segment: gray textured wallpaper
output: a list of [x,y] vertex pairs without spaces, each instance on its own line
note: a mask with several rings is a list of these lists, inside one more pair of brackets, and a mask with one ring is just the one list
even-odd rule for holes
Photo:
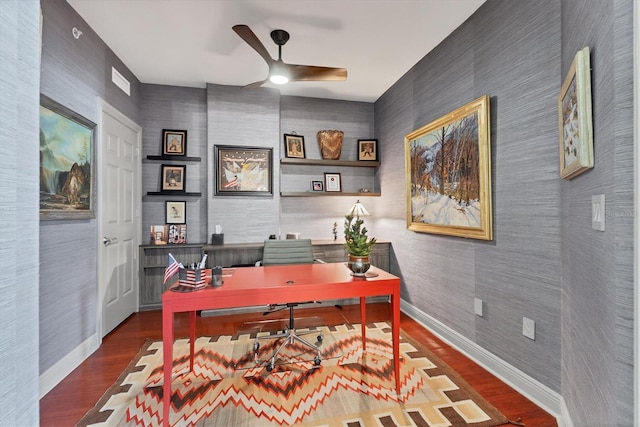
[[[392,217],[405,218],[405,179],[400,173],[404,167],[404,135],[485,94],[490,96],[494,240],[489,242],[409,232],[404,222],[389,224],[388,234],[395,234],[393,245],[403,278],[403,298],[420,309],[556,391],[561,390],[560,375],[560,227],[556,97],[559,90],[560,26],[560,5],[557,1],[529,2],[490,1],[421,61],[376,103],[376,133],[383,143],[385,160],[381,168],[382,202]],[[536,340],[532,341],[522,335],[522,316],[536,320]],[[485,315],[477,318],[473,311],[473,297],[484,300]]]
[[39,96],[38,86],[40,62],[39,1],[8,0],[0,2],[0,94],[0,202],[0,216],[5,231],[2,235],[0,249],[0,335],[0,377],[3,381],[0,394],[0,426],[33,426],[39,424],[38,316],[38,227],[39,221],[38,204]]
[[[374,181],[383,195],[361,199],[372,215],[365,220],[371,235],[392,242],[392,271],[401,276],[403,299],[563,396],[574,426],[630,426],[633,419],[633,207],[632,0],[489,0],[468,20],[416,65],[373,104],[281,96],[276,89],[243,90],[239,88],[209,84],[205,90],[141,84],[88,27],[79,41],[67,30],[78,23],[78,17],[64,0],[42,1],[45,43],[42,52],[42,92],[95,122],[97,95],[143,126],[143,157],[159,153],[162,128],[188,129],[188,155],[202,157],[202,162],[187,163],[188,191],[201,192],[202,196],[188,199],[189,242],[209,241],[214,225],[222,224],[226,242],[256,242],[272,234],[296,232],[313,239],[332,239],[331,228],[355,201],[353,197],[279,197],[280,189],[295,189],[326,172],[341,172],[353,185]],[[404,135],[483,95],[490,96],[494,241],[479,241],[406,231]],[[95,332],[96,221],[47,221],[40,225],[40,367],[41,373]],[[595,168],[567,182],[559,179],[557,101],[560,85],[577,49],[591,47]],[[265,146],[274,149],[273,197],[214,197],[213,145]],[[284,134],[293,131],[305,136],[307,158],[319,158],[316,132],[324,128],[345,130],[343,159],[354,159],[357,138],[378,138],[381,166],[373,171],[298,169],[291,172],[280,168]],[[143,232],[164,217],[164,198],[143,196]],[[606,194],[606,232],[591,230],[590,203],[593,194]],[[133,83],[131,98],[106,85],[113,64]],[[158,190],[159,162],[143,161],[143,193]],[[522,336],[522,316],[536,321],[536,341]],[[484,300],[484,317],[473,315],[473,298]],[[71,273],[63,264],[71,258],[80,266]]]
[[[140,84],[137,79],[90,28],[82,25],[83,21],[65,0],[61,0],[41,1],[43,24],[40,92],[46,95],[92,121],[97,122],[97,97],[100,97],[134,121],[139,123],[140,113],[139,98]],[[97,226],[95,220],[40,221],[40,228],[40,373],[44,372],[96,332],[97,275]],[[131,82],[131,96],[126,95],[111,83],[111,69],[112,65]],[[75,26],[81,26],[82,37],[76,40],[70,30]]]
[[[561,188],[562,226],[562,367],[563,394],[575,426],[633,426],[633,233],[633,115],[633,5],[631,0],[596,1],[569,0],[562,3],[562,75],[566,73],[577,50],[589,45],[591,53],[594,147],[594,168],[569,182],[563,182]],[[606,202],[605,232],[590,230],[590,196],[604,193]]]

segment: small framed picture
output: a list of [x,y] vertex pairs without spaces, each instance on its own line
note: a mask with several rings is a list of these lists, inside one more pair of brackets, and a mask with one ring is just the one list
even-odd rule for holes
[[593,139],[590,54],[589,47],[585,47],[577,52],[563,83],[558,99],[559,129],[560,175],[562,179],[570,180],[594,166]]
[[161,191],[172,191],[183,192],[185,191],[186,171],[186,165],[162,165],[162,174],[161,176],[162,182]]
[[166,214],[166,218],[165,222],[168,224],[186,224],[186,201],[165,201]]
[[167,226],[163,225],[152,225],[150,228],[150,243],[153,245],[166,245],[168,241],[167,230]]
[[341,183],[341,173],[325,173],[325,192],[342,192]]
[[378,161],[377,146],[377,139],[358,139],[358,161]]
[[284,134],[285,154],[287,158],[300,158],[304,159],[305,155],[304,136],[299,135],[295,134]]
[[187,228],[186,224],[172,224],[168,226],[168,244],[186,244],[186,236]]
[[173,130],[163,129],[163,155],[168,156],[186,156],[187,130]]
[[323,182],[318,180],[319,181],[314,181],[316,180],[312,181],[312,191],[320,191],[318,192],[324,191],[324,189]]

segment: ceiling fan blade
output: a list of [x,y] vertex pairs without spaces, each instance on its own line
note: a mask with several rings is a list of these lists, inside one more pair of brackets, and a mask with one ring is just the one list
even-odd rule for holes
[[244,41],[263,57],[264,60],[270,65],[274,61],[271,57],[267,50],[262,43],[251,29],[246,25],[239,24],[241,25],[234,25],[232,28]]
[[347,79],[347,70],[344,68],[338,68],[315,66],[303,65],[287,64],[291,75],[291,80],[300,81],[342,81]]
[[256,88],[261,86],[269,80],[266,79],[264,80],[259,81],[243,86],[243,89],[249,89]]

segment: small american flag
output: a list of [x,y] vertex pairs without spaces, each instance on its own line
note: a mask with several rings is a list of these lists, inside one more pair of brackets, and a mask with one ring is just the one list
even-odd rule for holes
[[163,284],[167,284],[165,283],[178,271],[180,266],[176,259],[173,257],[171,253],[170,254],[169,252],[168,257],[167,267],[165,271]]

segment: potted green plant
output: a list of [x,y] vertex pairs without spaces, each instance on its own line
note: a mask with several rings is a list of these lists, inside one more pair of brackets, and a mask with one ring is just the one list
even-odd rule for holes
[[345,216],[344,230],[346,251],[348,255],[348,265],[355,276],[364,276],[366,272],[370,267],[370,255],[376,242],[376,237],[369,238],[367,235],[367,229],[363,225],[364,220],[349,214]]

